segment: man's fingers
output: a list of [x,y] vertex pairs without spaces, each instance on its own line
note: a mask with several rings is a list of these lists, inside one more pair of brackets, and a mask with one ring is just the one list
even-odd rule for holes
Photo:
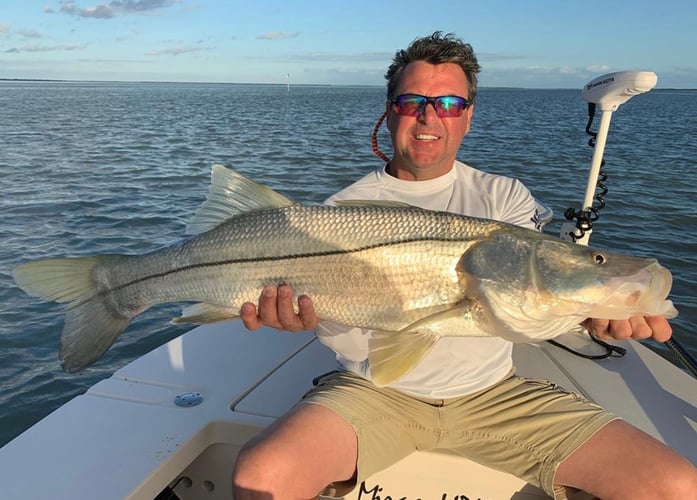
[[652,331],[652,338],[656,341],[660,342],[664,342],[670,339],[672,335],[672,328],[670,324],[666,318],[661,316],[650,316],[645,318],[648,324]]
[[277,298],[277,321],[283,329],[291,331],[299,331],[303,329],[300,320],[296,314],[293,303],[293,291],[288,285],[281,285],[278,287]]
[[277,297],[278,293],[276,287],[268,286],[263,289],[259,299],[259,304],[257,312],[260,322],[264,325],[279,328],[281,327],[278,319],[277,308]]
[[600,339],[607,340],[647,339],[651,338],[659,342],[664,342],[669,339],[672,333],[672,329],[666,318],[658,316],[654,317],[635,316],[627,320],[617,320],[589,319],[583,322],[583,325],[595,336]]
[[593,318],[589,318],[582,324],[587,328],[591,334],[600,339],[610,340],[610,336],[606,333],[609,326],[609,320],[597,319]]
[[249,330],[255,330],[261,327],[262,323],[257,315],[256,307],[252,302],[247,302],[242,305],[240,311],[240,316],[243,323],[245,327]]
[[319,322],[314,310],[310,297],[303,295],[298,298],[298,313],[295,312],[293,291],[290,286],[281,284],[277,287],[273,286],[266,286],[260,294],[258,307],[251,303],[245,303],[240,310],[240,315],[243,323],[247,329],[254,330],[264,326],[269,326],[277,329],[295,332],[314,329]]
[[630,326],[631,330],[631,338],[636,339],[643,339],[650,338],[653,334],[652,330],[646,319],[642,316],[636,316],[629,319]]
[[299,318],[303,329],[308,330],[314,329],[320,321],[315,313],[312,301],[308,295],[302,295],[298,298]]

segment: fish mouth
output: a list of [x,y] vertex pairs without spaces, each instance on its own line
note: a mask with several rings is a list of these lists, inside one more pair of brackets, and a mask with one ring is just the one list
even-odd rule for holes
[[670,272],[656,261],[655,261],[630,275],[609,278],[601,284],[608,292],[601,302],[592,308],[592,317],[607,319],[626,319],[634,315],[675,317],[678,313],[671,301],[666,299],[672,287],[672,276]]

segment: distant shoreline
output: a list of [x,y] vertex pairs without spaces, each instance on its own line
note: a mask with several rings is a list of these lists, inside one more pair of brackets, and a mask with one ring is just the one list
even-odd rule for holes
[[25,78],[4,78],[0,77],[0,81],[28,81],[49,82],[64,82],[69,80],[47,79]]
[[[0,77],[0,82],[39,82],[62,83],[84,83],[107,84],[191,84],[214,85],[262,85],[287,86],[287,83],[232,82],[217,82],[195,81],[168,81],[164,80],[160,81],[148,80],[79,80],[59,79],[37,78],[12,78]],[[305,86],[320,87],[339,87],[343,86],[358,87],[383,87],[383,85],[351,84],[303,84],[298,83],[290,85],[293,87],[301,87]]]
[[[37,78],[7,78],[0,77],[0,82],[36,82],[59,83],[66,83],[127,84],[192,84],[215,85],[260,85],[287,86],[287,83],[269,83],[247,82],[220,82],[190,81],[159,81],[115,80],[75,80],[59,79]],[[513,90],[578,90],[577,88],[571,87],[553,87],[545,88],[523,87],[495,86],[480,86],[480,89]],[[384,85],[350,84],[296,84],[291,85],[297,87],[384,87]],[[697,88],[657,87],[653,91],[697,91]]]

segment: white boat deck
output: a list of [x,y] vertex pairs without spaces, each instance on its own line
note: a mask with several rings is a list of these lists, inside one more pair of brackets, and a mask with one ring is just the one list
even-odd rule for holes
[[[292,334],[263,329],[250,334],[237,322],[197,328],[129,364],[62,407],[0,450],[0,472],[3,498],[40,499],[153,499],[169,484],[180,498],[231,498],[230,474],[239,446],[275,418],[286,412],[311,385],[312,378],[335,368],[334,355],[315,340],[311,333]],[[582,393],[665,442],[697,464],[697,381],[643,346],[630,341],[627,356],[594,362],[577,357],[548,344],[515,346],[515,360],[520,374],[550,379]],[[448,454],[419,452],[365,482],[362,490],[349,498],[457,498],[546,498],[540,491],[509,475],[495,472]],[[188,393],[200,394],[202,403],[189,407],[176,406],[175,397]]]

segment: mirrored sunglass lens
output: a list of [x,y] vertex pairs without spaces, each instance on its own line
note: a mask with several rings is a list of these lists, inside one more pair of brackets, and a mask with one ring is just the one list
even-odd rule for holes
[[417,115],[420,111],[421,107],[425,104],[426,98],[420,96],[406,95],[402,95],[397,98],[396,103],[398,110],[400,114],[409,116],[413,116]]
[[464,108],[464,99],[454,96],[444,96],[436,99],[436,109],[439,116],[449,117],[452,116],[460,116]]

